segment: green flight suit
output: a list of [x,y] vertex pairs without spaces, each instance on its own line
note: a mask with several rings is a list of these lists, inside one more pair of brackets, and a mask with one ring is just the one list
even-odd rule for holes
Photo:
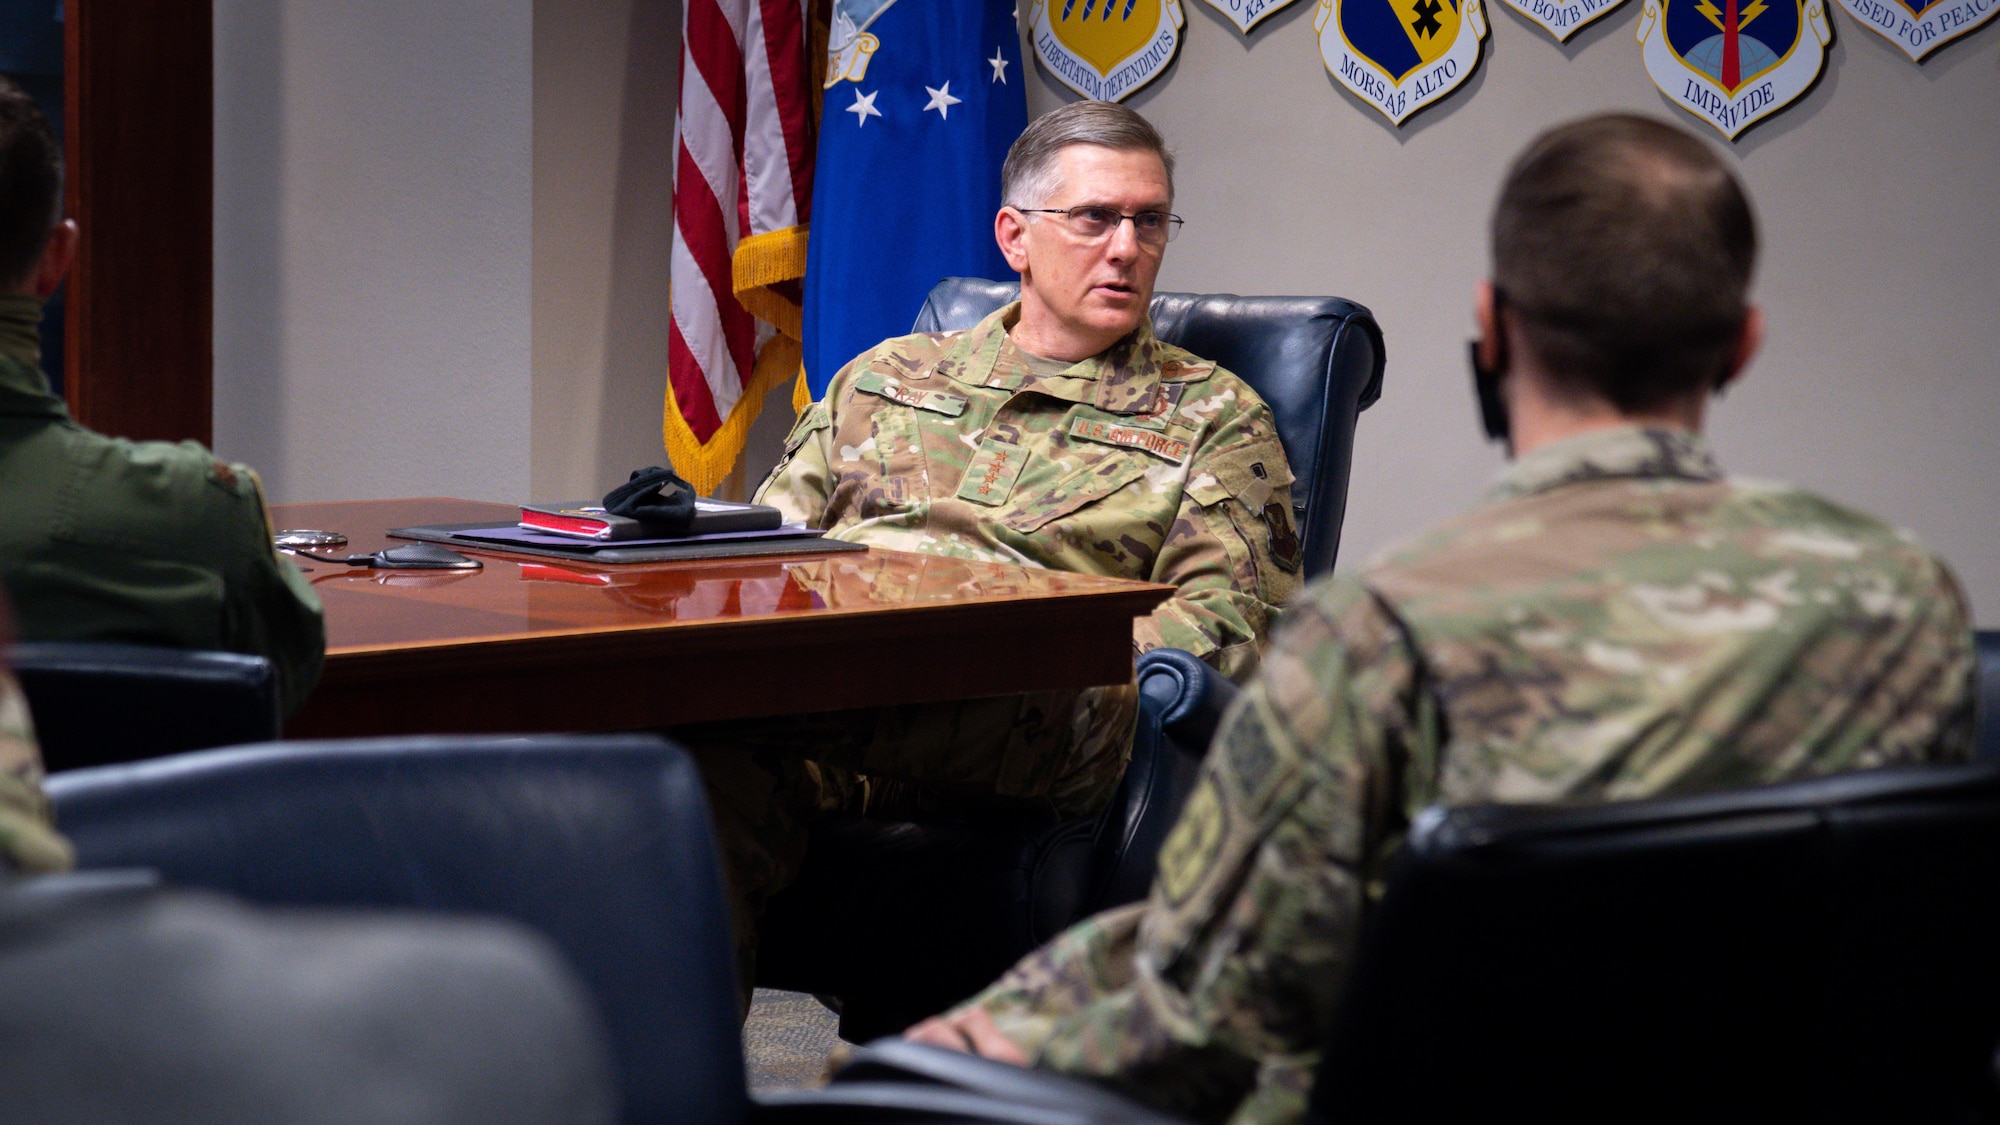
[[26,296],[0,296],[0,581],[15,609],[21,639],[32,641],[114,641],[256,654],[274,661],[286,714],[296,709],[319,676],[326,642],[320,600],[298,570],[274,552],[260,486],[252,469],[220,460],[197,443],[134,442],[100,435],[72,421],[40,370],[36,336],[40,305]]
[[1197,786],[1165,844],[1148,900],[1089,918],[1030,955],[974,1000],[1040,1067],[1099,1080],[1188,1119],[1267,1125],[1299,1120],[1366,914],[1409,822],[1427,804],[1592,803],[1755,785],[1849,770],[1970,757],[1973,728],[1973,652],[1968,607],[1944,563],[1912,539],[1865,515],[1788,486],[1724,478],[1699,438],[1681,431],[1621,428],[1552,443],[1513,464],[1486,504],[1423,535],[1360,572],[1317,581],[1290,605],[1259,673],[1223,721]]

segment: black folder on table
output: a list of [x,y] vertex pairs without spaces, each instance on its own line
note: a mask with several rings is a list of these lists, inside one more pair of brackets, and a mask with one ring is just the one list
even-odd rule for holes
[[486,522],[413,526],[388,530],[391,537],[440,543],[465,548],[615,564],[744,557],[839,553],[866,550],[865,545],[826,538],[821,531],[794,524],[766,530],[725,532],[664,539],[605,541],[586,540],[522,529],[517,524]]

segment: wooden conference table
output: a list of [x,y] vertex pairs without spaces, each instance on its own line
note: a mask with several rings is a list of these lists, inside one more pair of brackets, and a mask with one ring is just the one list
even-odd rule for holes
[[[329,651],[320,683],[285,729],[290,738],[438,732],[604,730],[1090,686],[1123,681],[1131,675],[1131,622],[1171,594],[1170,586],[890,551],[614,565],[461,549],[486,564],[475,572],[384,571],[296,559],[325,603]],[[365,553],[395,544],[385,529],[425,524],[511,521],[519,510],[499,503],[430,499],[273,505],[275,527],[341,530],[351,545],[326,554]]]

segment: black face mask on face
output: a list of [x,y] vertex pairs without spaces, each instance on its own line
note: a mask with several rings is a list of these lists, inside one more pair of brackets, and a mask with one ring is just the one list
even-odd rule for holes
[[1506,373],[1509,362],[1508,349],[1503,317],[1504,297],[1496,287],[1493,292],[1493,330],[1495,345],[1495,362],[1490,366],[1482,363],[1478,341],[1469,342],[1468,350],[1475,391],[1485,436],[1492,441],[1509,442],[1510,426],[1506,404],[1500,393],[1500,381]]

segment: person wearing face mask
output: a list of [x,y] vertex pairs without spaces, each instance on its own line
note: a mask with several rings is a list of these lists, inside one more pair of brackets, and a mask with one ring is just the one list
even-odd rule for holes
[[73,422],[40,369],[38,334],[43,302],[55,292],[74,257],[80,235],[75,221],[61,219],[62,164],[51,130],[30,97],[0,78],[0,585],[13,600],[20,638],[29,641],[109,641],[231,651],[267,656],[274,662],[285,712],[295,711],[319,675],[325,644],[321,604],[301,574],[275,554],[260,485],[252,469],[220,460],[197,443],[132,442],[97,434]]
[[909,1030],[910,1039],[1092,1079],[1190,1119],[1273,1124],[1300,1120],[1365,917],[1412,817],[1431,804],[1604,802],[1754,785],[1895,764],[1964,760],[1972,753],[1974,661],[1968,607],[1943,560],[1875,518],[1796,488],[1724,476],[1701,435],[1709,398],[1740,376],[1760,343],[1763,318],[1746,300],[1755,254],[1755,219],[1741,186],[1710,147],[1674,127],[1636,115],[1603,115],[1557,127],[1533,142],[1508,175],[1492,220],[1493,277],[1476,291],[1475,378],[1487,435],[1505,441],[1513,460],[1482,505],[1391,550],[1358,574],[1319,579],[1292,603],[1259,673],[1223,720],[1197,786],[1165,844],[1148,900],[1088,919],[1029,956],[968,1004]]
[[[1298,586],[1302,548],[1288,498],[1292,479],[1270,410],[1240,378],[1153,335],[1147,311],[1162,258],[1182,220],[1173,214],[1173,159],[1157,131],[1134,111],[1111,102],[1076,102],[1031,121],[1005,158],[994,238],[1021,280],[1020,298],[968,330],[892,338],[849,362],[800,418],[756,500],[836,538],[885,548],[1173,584],[1176,594],[1134,625],[1134,654],[1162,646],[1188,650],[1239,681],[1256,667],[1271,620]],[[738,937],[750,948],[763,899],[791,879],[803,854],[802,823],[817,811],[837,807],[883,815],[994,804],[1067,816],[1092,814],[1110,798],[1125,768],[1137,715],[1137,689],[1130,685],[675,729],[702,762],[736,894]]]

